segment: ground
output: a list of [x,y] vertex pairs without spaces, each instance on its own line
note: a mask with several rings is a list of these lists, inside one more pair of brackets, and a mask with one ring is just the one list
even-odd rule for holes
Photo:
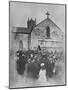
[[57,67],[56,70],[57,68],[56,73],[58,73],[51,78],[47,78],[46,75],[46,70],[42,70],[41,68],[39,75],[39,78],[37,79],[35,79],[28,77],[27,72],[27,65],[26,63],[26,68],[24,74],[25,75],[20,75],[17,73],[16,66],[17,57],[15,51],[10,57],[10,66],[9,64],[10,68],[9,67],[10,72],[9,70],[10,76],[10,88],[24,87],[28,87],[41,86],[55,85],[64,85],[65,83],[65,64],[64,60],[58,61],[56,63],[55,67]]

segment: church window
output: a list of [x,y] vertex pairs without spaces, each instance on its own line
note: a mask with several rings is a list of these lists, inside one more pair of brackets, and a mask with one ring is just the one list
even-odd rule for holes
[[48,25],[46,28],[46,32],[47,38],[50,38],[50,27]]

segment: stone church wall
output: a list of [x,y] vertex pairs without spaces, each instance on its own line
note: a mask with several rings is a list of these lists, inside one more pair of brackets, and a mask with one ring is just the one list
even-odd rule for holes
[[[10,50],[15,51],[19,50],[19,49],[28,50],[28,34],[20,34],[15,36],[15,34],[12,34],[12,40],[11,41],[12,43],[11,43],[12,44]],[[21,41],[22,43],[19,42]],[[21,46],[21,45],[23,45]],[[21,48],[22,47],[22,48]]]

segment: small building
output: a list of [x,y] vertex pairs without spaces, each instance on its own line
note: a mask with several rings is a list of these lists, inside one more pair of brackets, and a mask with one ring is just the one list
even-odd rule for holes
[[30,45],[31,47],[31,33],[34,28],[36,25],[36,18],[34,21],[31,17],[30,21],[28,17],[27,26],[28,27],[14,27],[17,28],[13,31],[14,37],[14,41],[15,45],[14,43],[14,48],[25,50],[27,50],[31,49]]

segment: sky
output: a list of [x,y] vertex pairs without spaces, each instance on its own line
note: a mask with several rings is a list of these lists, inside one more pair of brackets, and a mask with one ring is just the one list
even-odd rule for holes
[[54,24],[57,24],[62,31],[65,32],[65,5],[61,5],[47,4],[42,4],[38,3],[40,4],[36,3],[28,3],[14,2],[10,2],[10,26],[12,29],[12,26],[19,27],[27,27],[27,21],[29,16],[29,19],[33,18],[34,20],[36,17],[36,22],[37,24],[43,20],[46,19],[47,16],[46,15],[47,10],[50,14],[50,16],[49,16],[52,21],[56,23]]

